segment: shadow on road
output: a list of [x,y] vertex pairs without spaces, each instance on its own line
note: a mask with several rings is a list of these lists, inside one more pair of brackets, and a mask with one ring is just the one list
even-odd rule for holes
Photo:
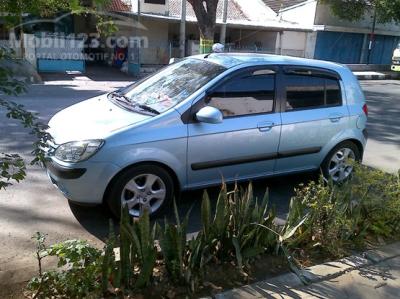
[[393,101],[393,95],[383,92],[375,92],[367,91],[366,93],[368,108],[369,106],[368,129],[370,138],[382,142],[396,145],[400,145],[400,119],[399,115],[400,107],[400,101]]
[[[294,193],[294,188],[303,183],[305,184],[311,180],[318,179],[318,173],[306,173],[259,180],[253,183],[254,191],[254,195],[261,201],[268,187],[270,202],[270,207],[275,207],[278,218],[285,219],[289,207],[290,199]],[[109,211],[104,206],[88,207],[77,205],[70,202],[70,208],[73,214],[84,229],[86,229],[89,233],[102,240],[107,238],[109,231],[109,221],[112,217]],[[189,220],[188,233],[193,233],[198,231],[201,226],[201,217],[200,213],[203,190],[185,191],[178,202],[178,212],[182,218],[192,208]],[[211,200],[212,208],[216,207],[215,206],[220,188],[217,187],[207,189]],[[173,221],[174,217],[172,209],[165,216]],[[160,217],[154,221],[162,222],[164,217]],[[115,227],[119,223],[114,220]],[[233,188],[233,185],[228,185],[228,188]],[[241,184],[245,188],[248,184]]]

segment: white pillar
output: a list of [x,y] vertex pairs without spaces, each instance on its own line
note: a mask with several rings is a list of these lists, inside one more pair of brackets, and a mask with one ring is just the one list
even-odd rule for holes
[[220,35],[220,42],[221,44],[225,44],[226,40],[226,36],[227,18],[228,4],[228,0],[223,0],[223,15],[221,28]]

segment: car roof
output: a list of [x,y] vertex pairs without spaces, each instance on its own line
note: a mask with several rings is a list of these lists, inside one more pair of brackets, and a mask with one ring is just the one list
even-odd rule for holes
[[255,53],[212,53],[210,54],[204,54],[192,56],[194,58],[205,60],[216,63],[225,67],[226,68],[231,68],[243,64],[250,64],[254,63],[256,65],[265,63],[267,65],[273,64],[282,65],[291,65],[312,67],[319,68],[323,68],[336,71],[337,72],[343,71],[343,69],[348,68],[343,65],[331,62],[319,60],[302,58],[287,56],[267,54]]

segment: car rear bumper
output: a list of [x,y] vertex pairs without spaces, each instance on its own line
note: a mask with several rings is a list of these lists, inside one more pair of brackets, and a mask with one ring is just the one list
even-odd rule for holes
[[367,142],[369,135],[368,134],[368,130],[366,129],[365,128],[362,132],[365,139]]
[[111,163],[89,162],[85,162],[85,164],[78,167],[68,167],[61,165],[54,161],[49,161],[45,163],[47,173],[51,181],[63,194],[66,198],[74,202],[85,204],[102,204],[104,193],[111,179],[120,169],[119,167]]

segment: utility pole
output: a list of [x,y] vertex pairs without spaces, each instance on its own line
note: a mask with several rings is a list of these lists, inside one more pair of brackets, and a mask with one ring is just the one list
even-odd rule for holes
[[[140,55],[141,42],[141,38],[139,36],[138,44],[138,48],[137,52],[138,58],[137,57],[138,62],[139,72],[140,73],[141,62]],[[138,0],[138,13],[137,22],[138,26],[140,26],[141,16],[141,0]]]
[[375,38],[376,21],[377,17],[377,9],[375,4],[374,11],[373,22],[372,26],[372,30],[370,36],[369,46],[368,49],[367,64],[370,64],[371,53],[372,51],[373,45]]
[[[134,21],[133,31],[134,33],[133,40],[129,42],[129,51],[132,50],[132,53],[129,53],[129,59],[128,72],[131,74],[136,76],[140,74],[140,54],[141,40],[139,32],[140,21],[141,7],[141,0],[136,0],[137,2],[137,17],[133,16],[133,23]],[[135,24],[135,20],[136,18],[136,22]]]
[[225,45],[226,40],[226,36],[227,18],[228,4],[228,0],[223,0],[223,16],[221,28],[220,37],[220,43],[224,45]]
[[185,49],[186,41],[186,0],[181,0],[181,13],[180,32],[180,38],[179,42],[180,56],[181,58],[185,57],[186,51]]

